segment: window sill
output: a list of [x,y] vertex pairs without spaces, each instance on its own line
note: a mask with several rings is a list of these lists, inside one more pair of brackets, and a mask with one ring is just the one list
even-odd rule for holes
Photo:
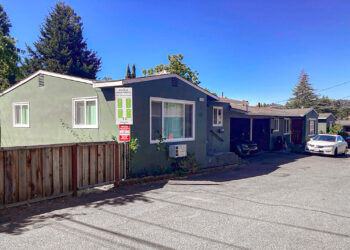
[[[163,140],[163,143],[166,143],[181,142],[193,141],[196,139],[192,138],[179,138],[177,139],[169,139]],[[152,140],[151,139],[150,144],[155,144],[160,142],[160,140]]]
[[73,126],[73,129],[98,129],[98,126]]
[[214,124],[211,126],[216,127],[223,127],[223,124]]
[[28,125],[13,125],[14,128],[29,128],[30,127],[29,123]]
[[292,133],[288,132],[286,133],[283,134],[285,135],[290,135]]

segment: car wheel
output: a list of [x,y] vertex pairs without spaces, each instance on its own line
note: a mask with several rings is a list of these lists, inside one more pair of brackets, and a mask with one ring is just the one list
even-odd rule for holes
[[338,154],[338,149],[336,148],[334,152],[334,153],[335,158]]

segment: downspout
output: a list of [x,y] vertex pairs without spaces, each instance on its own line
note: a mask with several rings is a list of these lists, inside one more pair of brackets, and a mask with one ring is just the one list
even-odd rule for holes
[[253,118],[250,118],[250,141],[253,141]]

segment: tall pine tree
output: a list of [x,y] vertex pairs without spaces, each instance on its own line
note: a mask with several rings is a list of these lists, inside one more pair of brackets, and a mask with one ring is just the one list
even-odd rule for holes
[[70,6],[65,4],[62,2],[58,2],[49,14],[44,25],[41,27],[39,39],[33,44],[34,48],[27,46],[29,57],[25,59],[23,67],[28,75],[40,69],[92,79],[96,79],[97,72],[100,70],[101,63],[101,59],[97,56],[96,52],[88,49],[86,41],[83,37],[83,26],[81,19]]
[[127,66],[126,76],[124,77],[127,79],[132,78],[131,75],[129,64]]
[[315,90],[309,82],[309,76],[302,69],[302,71],[299,77],[299,82],[295,88],[293,90],[293,96],[295,97],[290,98],[286,105],[287,108],[307,108],[314,107],[318,99],[318,97],[314,92]]
[[136,67],[134,63],[132,66],[131,78],[136,78]]
[[20,71],[18,65],[20,61],[19,53],[20,51],[16,47],[16,43],[14,39],[10,35],[10,29],[12,26],[8,17],[1,4],[0,5],[0,91],[4,90],[16,81],[20,76]]

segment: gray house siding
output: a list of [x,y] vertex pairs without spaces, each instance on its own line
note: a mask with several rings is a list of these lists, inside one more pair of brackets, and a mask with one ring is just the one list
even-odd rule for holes
[[[174,144],[187,144],[187,153],[194,156],[202,168],[206,167],[206,163],[207,121],[207,95],[200,91],[177,79],[177,87],[173,86],[171,77],[163,79],[131,84],[129,86],[133,88],[133,101],[134,125],[131,126],[132,136],[138,139],[140,145],[136,155],[133,156],[130,171],[131,174],[138,174],[142,173],[149,174],[155,172],[164,171],[170,167],[174,160],[168,157],[168,146]],[[195,137],[193,141],[173,142],[163,143],[165,151],[157,151],[157,144],[151,144],[150,139],[150,97],[155,97],[180,100],[195,101]]]
[[[270,142],[270,148],[273,149],[271,150],[276,149],[276,144],[278,139],[282,137],[283,137],[287,144],[288,145],[290,144],[291,138],[291,133],[287,133],[287,131],[285,131],[284,124],[284,120],[286,119],[290,119],[289,117],[279,118],[281,117],[277,117],[275,118],[279,119],[279,127],[278,131],[271,129]],[[273,117],[270,121],[271,127],[272,129],[273,127],[274,119]]]
[[[313,110],[307,114],[306,115],[304,119],[304,127],[303,132],[304,130],[303,139],[304,137],[303,144],[305,144],[311,138],[316,134],[318,133],[318,114],[317,112]],[[310,120],[315,120],[315,133],[310,133]]]
[[[208,154],[213,154],[221,152],[230,152],[230,115],[229,106],[227,103],[213,102],[208,103],[207,115],[208,119],[207,120],[207,138],[208,141],[207,146],[207,150]],[[213,126],[213,107],[223,107],[223,126]]]
[[328,133],[330,128],[330,127],[334,125],[336,120],[334,117],[335,116],[330,116],[326,119],[318,119],[318,133]]

